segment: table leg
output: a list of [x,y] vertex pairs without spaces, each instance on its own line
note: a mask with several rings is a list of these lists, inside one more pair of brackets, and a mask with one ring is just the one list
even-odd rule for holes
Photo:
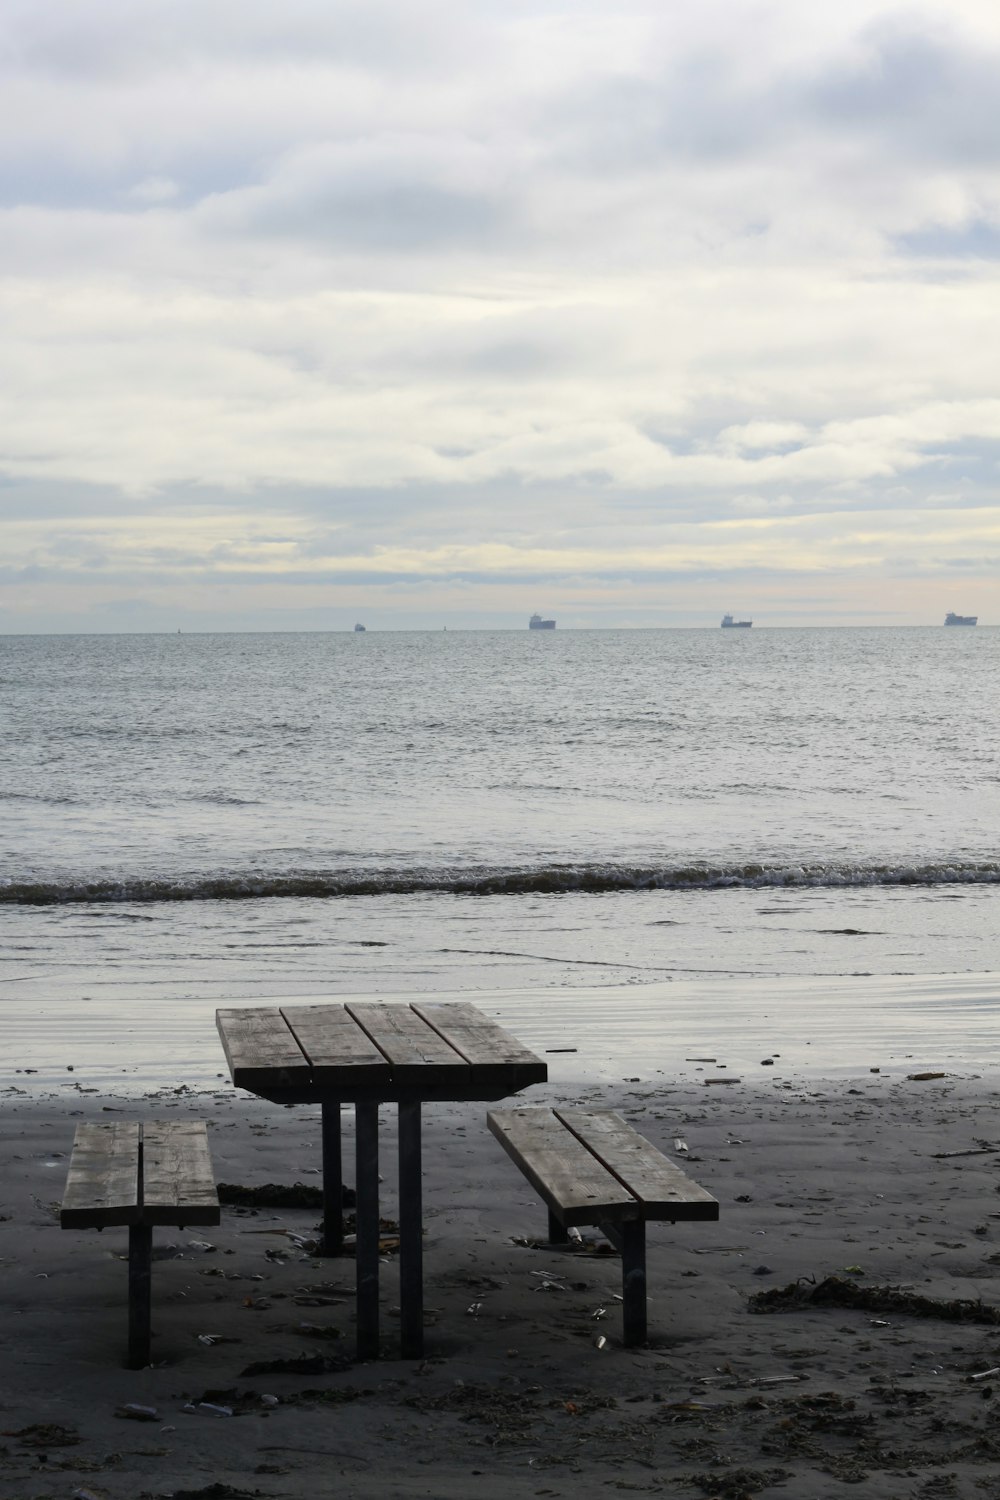
[[646,1342],[647,1332],[647,1309],[645,1220],[626,1221],[621,1225],[623,1289],[623,1342],[628,1348]]
[[566,1228],[550,1209],[548,1213],[548,1240],[550,1244],[565,1244],[569,1242],[569,1235]]
[[323,1256],[338,1256],[343,1251],[343,1199],[340,1101],[322,1103],[323,1222],[324,1226],[322,1252]]
[[399,1175],[401,1352],[402,1358],[420,1358],[423,1354],[422,1210],[421,1107],[419,1100],[399,1103],[398,1139]]
[[356,1104],[356,1277],[357,1354],[359,1359],[373,1359],[378,1357],[379,1347],[379,1201],[378,1178],[378,1103],[360,1102]]
[[150,1353],[152,1228],[147,1224],[137,1224],[129,1226],[128,1296],[128,1369],[142,1369],[150,1363]]

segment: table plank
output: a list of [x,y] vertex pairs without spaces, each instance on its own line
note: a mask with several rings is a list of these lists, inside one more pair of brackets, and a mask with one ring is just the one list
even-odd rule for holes
[[143,1222],[150,1224],[195,1225],[217,1225],[220,1221],[220,1206],[210,1156],[205,1122],[193,1120],[144,1122],[142,1129],[143,1159]]
[[93,1228],[138,1223],[140,1218],[138,1170],[139,1124],[134,1122],[78,1123],[76,1130],[72,1158],[60,1214],[62,1228]]
[[566,1226],[595,1224],[605,1216],[620,1220],[629,1216],[639,1217],[639,1206],[634,1197],[576,1137],[569,1134],[552,1110],[533,1108],[524,1110],[492,1111],[487,1114],[488,1126],[505,1150],[517,1164],[542,1198]]
[[412,1008],[468,1061],[467,1075],[468,1096],[491,1100],[503,1098],[548,1078],[548,1066],[508,1032],[485,1016],[472,1004],[465,1002],[429,1002],[412,1002]]
[[303,1052],[319,1075],[326,1068],[360,1067],[382,1069],[388,1075],[389,1067],[386,1059],[359,1024],[343,1005],[325,1005],[281,1006],[281,1013]]
[[419,1068],[421,1074],[441,1067],[449,1072],[462,1072],[467,1066],[466,1060],[408,1005],[388,1005],[375,1002],[349,1002],[345,1008],[363,1029],[395,1071],[401,1068]]
[[625,1185],[631,1194],[643,1204],[646,1219],[715,1221],[719,1216],[719,1204],[709,1193],[663,1156],[655,1146],[639,1134],[613,1111],[556,1107],[554,1114],[572,1131],[585,1140],[604,1166]]
[[216,1021],[234,1085],[257,1093],[268,1088],[308,1084],[311,1078],[311,1066],[278,1010],[272,1007],[250,1007],[217,1010]]
[[403,1006],[361,1001],[348,1003],[218,1010],[217,1023],[234,1084],[280,1103],[387,1102],[476,1099],[486,1101],[500,1099],[547,1078],[547,1065],[466,1002]]
[[468,1002],[421,1002],[412,1002],[412,1009],[472,1065],[537,1065],[546,1071],[539,1081],[543,1081],[547,1069],[544,1063],[515,1037]]

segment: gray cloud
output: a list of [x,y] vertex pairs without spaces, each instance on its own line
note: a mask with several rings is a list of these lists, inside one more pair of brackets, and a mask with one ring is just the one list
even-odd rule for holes
[[233,235],[251,234],[319,240],[330,249],[375,249],[398,253],[436,249],[446,251],[502,233],[505,215],[500,196],[489,182],[489,154],[468,144],[384,135],[368,142],[310,147],[289,156],[269,185],[220,195],[207,202],[199,218],[203,226]]
[[1000,135],[996,128],[996,84],[1000,48],[956,34],[942,17],[926,31],[917,15],[908,22],[901,17],[871,28],[859,38],[860,55],[831,69],[806,96],[822,121],[830,121],[837,129],[864,136],[869,144],[880,139],[891,141],[897,154],[920,158],[923,163],[946,161],[963,167],[1000,161]]
[[826,12],[785,0],[665,7],[641,0],[560,8],[536,0],[239,2],[13,1],[0,25],[0,535],[6,580],[35,618],[62,618],[48,589],[80,590],[90,610],[156,597],[168,615],[199,589],[223,589],[237,618],[321,610],[323,588],[361,590],[344,608],[412,590],[431,609],[468,609],[483,589],[521,615],[536,584],[562,609],[582,589],[646,620],[664,580],[784,578],[788,601],[809,597],[808,577],[996,576],[1000,415],[995,269],[1000,206],[993,96],[1000,22],[971,0],[904,13],[882,0],[849,0]]
[[949,260],[981,259],[994,260],[1000,258],[1000,225],[973,218],[967,222],[957,225],[937,225],[900,236],[896,240],[896,246],[904,254],[929,258],[940,261]]
[[32,71],[52,72],[60,77],[126,81],[200,63],[250,62],[264,58],[277,62],[334,59],[343,64],[405,69],[407,73],[423,66],[434,74],[454,60],[472,40],[476,23],[468,18],[477,9],[447,0],[429,0],[418,8],[390,0],[338,0],[333,6],[317,0],[285,0],[280,9],[264,0],[216,0],[208,7],[196,0],[147,0],[140,9],[126,0],[90,0],[85,10],[70,0],[55,0],[41,8],[26,0],[9,0],[0,61],[10,59]]

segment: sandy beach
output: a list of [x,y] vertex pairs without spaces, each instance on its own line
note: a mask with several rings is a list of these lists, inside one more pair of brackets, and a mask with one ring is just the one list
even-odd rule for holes
[[[979,0],[840,4],[293,0],[292,4],[15,0],[0,12],[0,103],[10,123],[0,199],[0,1380],[0,1500],[602,1500],[617,1493],[701,1500],[1000,1500],[1000,532],[997,340],[1000,198],[994,77],[1000,70],[1000,10]],[[487,1126],[487,1094],[498,1107],[565,1106],[561,1119],[515,1120],[531,1180],[543,1147],[563,1215],[620,1216],[630,1292],[625,1340],[621,1257],[596,1226],[569,1240]],[[632,1213],[676,1210],[675,1180],[616,1124],[571,1114],[586,1105],[617,1112],[719,1204],[719,1220],[648,1225],[648,1280]],[[324,1234],[342,1181],[361,1234]],[[66,1194],[77,1125],[129,1123],[85,1132]]]
[[[124,1370],[126,1232],[60,1231],[57,1215],[75,1123],[82,1119],[207,1117],[218,1181],[243,1186],[318,1184],[319,1136],[316,1111],[277,1108],[228,1087],[156,1088],[131,1097],[21,1073],[3,1090],[0,1219],[4,1343],[0,1361],[0,1495],[9,1500],[211,1497],[603,1495],[617,1490],[739,1500],[746,1496],[982,1497],[1000,1495],[1000,1445],[993,1423],[1000,1365],[999,1258],[1000,1088],[967,1068],[915,1079],[903,1064],[826,1079],[759,1066],[726,1086],[705,1082],[719,1070],[691,1062],[683,1075],[582,1082],[562,1062],[531,1102],[576,1101],[614,1106],[720,1200],[719,1224],[650,1227],[649,1347],[625,1351],[620,1342],[619,1263],[592,1238],[580,1250],[546,1248],[544,1210],[486,1130],[483,1105],[429,1106],[425,1118],[426,1358],[415,1364],[396,1357],[391,1235],[383,1269],[381,1360],[358,1365],[353,1355],[353,1261],[313,1255],[316,1210],[225,1207],[218,1232],[158,1231],[154,1282],[154,1365],[140,1372]],[[838,1299],[844,1282],[869,1291],[861,1306],[811,1305],[807,1294],[826,1279]],[[391,1110],[384,1110],[383,1215],[395,1213]],[[751,1298],[800,1282],[794,1305],[755,1314]],[[132,1404],[155,1410],[148,1422],[121,1414]],[[281,1372],[275,1361],[309,1362]]]

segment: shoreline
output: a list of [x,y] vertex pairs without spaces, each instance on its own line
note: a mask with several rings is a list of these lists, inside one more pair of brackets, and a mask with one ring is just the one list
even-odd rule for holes
[[[206,1116],[218,1180],[245,1184],[318,1182],[318,1111],[280,1108],[233,1091],[226,1079],[119,1096],[23,1073],[0,1097],[0,1290],[5,1338],[0,1358],[0,1496],[29,1500],[84,1493],[106,1500],[212,1493],[211,1485],[278,1500],[330,1495],[428,1497],[608,1494],[609,1487],[686,1497],[801,1496],[926,1497],[980,1500],[997,1473],[1000,1445],[990,1432],[1000,1380],[970,1378],[996,1365],[997,1328],[935,1316],[812,1307],[757,1317],[747,1311],[752,1293],[834,1273],[864,1286],[908,1286],[944,1307],[955,1298],[1000,1307],[1000,1076],[910,1080],[902,1071],[772,1076],[771,1068],[718,1088],[689,1071],[606,1081],[569,1074],[584,1058],[549,1057],[560,1076],[519,1096],[527,1103],[579,1101],[616,1108],[670,1156],[683,1137],[678,1163],[720,1200],[720,1223],[649,1227],[650,1346],[625,1351],[614,1300],[621,1270],[617,1258],[531,1246],[545,1235],[544,1209],[487,1132],[484,1105],[428,1105],[425,1116],[427,1358],[416,1364],[393,1357],[395,1266],[383,1266],[382,1324],[386,1358],[358,1366],[353,1359],[353,1261],[310,1257],[289,1236],[310,1237],[315,1210],[225,1210],[218,1232],[157,1231],[153,1290],[154,1366],[124,1371],[125,1231],[62,1232],[54,1215],[78,1118]],[[253,1363],[309,1355],[345,1362],[322,1373],[242,1375]],[[383,1214],[396,1209],[391,1111],[384,1110]],[[220,1419],[182,1409],[210,1394],[237,1414]],[[156,1407],[157,1421],[142,1425],[114,1415],[127,1402]],[[60,1426],[75,1440],[32,1447],[31,1427]],[[351,1162],[352,1115],[345,1111],[345,1162]],[[324,1338],[307,1327],[334,1325],[343,1337]]]
[[6,1043],[0,1090],[31,1078],[71,1094],[78,1084],[132,1096],[157,1085],[209,1089],[229,1083],[213,1017],[218,1007],[359,999],[403,1004],[430,993],[436,1000],[469,999],[549,1062],[552,1076],[610,1082],[640,1073],[644,1078],[697,1077],[697,1058],[708,1054],[732,1072],[758,1077],[763,1059],[773,1059],[773,1077],[834,1076],[877,1068],[891,1077],[920,1069],[976,1073],[993,1051],[1000,1008],[1000,973],[981,974],[816,976],[757,979],[718,978],[555,989],[530,988],[408,989],[382,993],[329,982],[308,988],[293,980],[281,988],[263,984],[249,991],[211,985],[155,996],[107,986],[83,997],[76,989],[46,990],[42,980],[9,989],[0,1000]]

